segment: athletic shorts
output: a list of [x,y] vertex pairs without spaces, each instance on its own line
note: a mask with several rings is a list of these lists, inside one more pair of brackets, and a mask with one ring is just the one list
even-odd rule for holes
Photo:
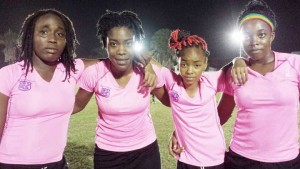
[[203,167],[205,166],[195,166],[184,163],[180,161],[177,161],[177,169],[225,169],[225,168],[224,164],[222,164],[215,166]]
[[228,169],[300,169],[300,154],[294,159],[289,161],[281,162],[269,163],[257,161],[250,159],[249,159],[238,154],[229,149],[229,152],[226,152],[225,157],[225,168]]
[[96,145],[95,147],[94,158],[94,169],[161,169],[161,165],[160,156],[157,140],[149,145],[143,148],[136,150],[125,152],[114,152],[101,149]]
[[44,164],[29,165],[19,164],[8,164],[0,163],[0,169],[68,169],[68,165],[65,158],[64,156],[61,161],[50,163]]

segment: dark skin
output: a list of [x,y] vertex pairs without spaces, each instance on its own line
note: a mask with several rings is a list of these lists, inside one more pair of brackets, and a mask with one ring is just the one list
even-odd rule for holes
[[[268,24],[263,21],[259,20],[250,20],[242,25],[241,30],[245,36],[245,38],[243,41],[243,47],[245,52],[249,58],[249,68],[261,74],[261,75],[265,75],[269,72],[273,72],[275,64],[274,54],[271,49],[271,45],[275,37],[275,32],[272,31]],[[235,106],[235,102],[233,96],[224,93],[221,97],[219,102],[218,109],[221,125],[225,124],[230,117],[232,113]]]
[[53,14],[47,14],[40,17],[37,21],[35,26],[33,42],[34,46],[33,57],[33,66],[35,69],[45,81],[50,82],[53,76],[55,70],[58,63],[58,60],[64,49],[66,45],[65,27],[61,19],[57,16]]
[[[108,32],[106,49],[108,53],[112,73],[115,79],[119,86],[124,88],[128,83],[130,79],[133,72],[134,63],[133,59],[134,55],[133,45],[135,40],[134,38],[134,34],[132,30],[126,27],[115,27],[108,31]],[[83,110],[91,98],[93,93],[80,88],[76,95],[76,99],[73,114]],[[156,83],[156,76],[152,76],[153,72],[152,73],[146,72],[142,87],[145,86],[150,86],[154,88]]]

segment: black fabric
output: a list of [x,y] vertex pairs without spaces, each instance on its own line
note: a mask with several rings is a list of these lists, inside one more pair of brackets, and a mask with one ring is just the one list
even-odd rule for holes
[[224,164],[222,164],[215,166],[204,167],[202,166],[195,166],[184,163],[180,161],[177,161],[177,169],[225,169]]
[[68,165],[66,160],[64,156],[61,161],[50,163],[44,164],[31,165],[15,164],[8,164],[0,163],[0,169],[68,169]]
[[268,163],[257,161],[250,159],[249,159],[238,154],[229,149],[229,152],[226,152],[225,157],[225,169],[300,169],[300,153],[295,159],[288,161],[284,162],[272,163]]
[[114,152],[101,149],[96,145],[94,155],[94,169],[161,169],[161,165],[160,156],[157,140],[149,145],[143,148],[137,150],[126,152]]

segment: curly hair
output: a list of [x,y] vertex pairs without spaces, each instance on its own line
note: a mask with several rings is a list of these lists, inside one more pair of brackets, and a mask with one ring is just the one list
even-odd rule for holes
[[260,14],[263,15],[268,18],[272,22],[274,26],[274,30],[276,30],[277,25],[276,16],[272,9],[267,5],[267,3],[262,0],[251,0],[245,7],[241,12],[238,18],[238,23],[240,23],[240,22],[243,18],[249,14],[254,13]]
[[206,41],[201,37],[197,35],[190,35],[190,33],[186,31],[177,29],[173,31],[172,30],[169,40],[169,47],[175,49],[176,51],[177,56],[179,56],[178,53],[184,48],[195,46],[197,47],[201,47],[205,52],[206,57],[207,57],[211,54],[210,53],[208,50]]
[[102,47],[106,48],[106,43],[108,33],[112,28],[117,27],[126,27],[132,30],[133,30],[134,35],[137,42],[140,42],[144,37],[144,32],[142,27],[142,23],[137,14],[131,11],[114,12],[109,10],[107,10],[105,14],[102,15],[98,21],[96,26],[97,28],[97,32],[96,36],[100,39],[100,43],[102,44]]
[[20,61],[24,61],[23,69],[26,69],[26,77],[28,73],[28,72],[33,70],[33,59],[32,61],[33,55],[33,39],[36,22],[41,16],[48,14],[53,14],[59,17],[62,21],[65,27],[66,35],[66,46],[59,60],[64,66],[66,70],[66,75],[64,80],[65,80],[70,77],[70,73],[71,71],[75,72],[76,71],[75,66],[74,59],[76,56],[75,52],[76,46],[78,43],[72,21],[65,15],[62,13],[54,9],[43,9],[38,11],[27,16],[23,23],[20,31],[18,37],[18,46],[20,49],[20,54],[17,60]]

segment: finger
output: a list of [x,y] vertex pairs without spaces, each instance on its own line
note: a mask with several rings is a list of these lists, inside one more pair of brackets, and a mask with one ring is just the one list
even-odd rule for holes
[[233,70],[231,74],[233,83],[236,84],[238,83],[236,71],[235,69],[234,72]]
[[238,68],[237,67],[236,77],[239,84],[243,84],[243,77],[241,73],[241,70]]
[[149,73],[146,72],[144,76],[144,77],[143,81],[142,86],[144,86],[144,87],[149,85]]
[[173,153],[177,155],[178,155],[184,151],[184,147],[179,147],[175,149],[173,149]]
[[170,140],[168,150],[169,150],[169,154],[175,158],[176,156],[176,155],[173,151],[173,147],[174,149],[172,142],[172,140]]
[[245,79],[244,83],[246,83],[248,80],[248,69],[246,68],[244,68],[244,73]]

